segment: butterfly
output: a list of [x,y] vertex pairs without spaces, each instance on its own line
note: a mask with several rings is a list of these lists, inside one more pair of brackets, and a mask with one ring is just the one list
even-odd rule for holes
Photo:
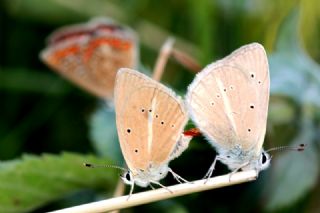
[[48,45],[40,54],[40,58],[50,67],[66,78],[84,89],[101,98],[109,100],[113,99],[115,77],[119,68],[123,67],[136,68],[138,60],[138,41],[134,31],[127,27],[118,24],[110,19],[104,18],[95,18],[87,23],[77,24],[60,28],[52,33],[48,40]]
[[211,177],[214,168],[217,161],[220,161],[228,166],[231,171],[255,169],[258,172],[265,169],[269,166],[271,158],[269,154],[262,148],[266,130],[269,96],[269,92],[270,84],[268,62],[265,50],[261,44],[253,43],[241,47],[228,56],[205,67],[195,78],[188,88],[186,99],[186,103],[190,116],[200,130],[206,137],[211,145],[217,150],[218,154],[208,171],[205,178]]
[[159,181],[165,177],[170,172],[178,182],[187,181],[175,173],[168,165],[170,161],[177,157],[187,148],[192,136],[183,134],[183,130],[185,125],[188,120],[188,115],[183,102],[172,90],[158,82],[137,71],[126,68],[121,68],[117,74],[115,88],[115,107],[117,128],[121,149],[126,163],[129,169],[121,177],[125,183],[131,185],[129,198],[133,191],[134,184],[144,187],[155,184],[165,188]]

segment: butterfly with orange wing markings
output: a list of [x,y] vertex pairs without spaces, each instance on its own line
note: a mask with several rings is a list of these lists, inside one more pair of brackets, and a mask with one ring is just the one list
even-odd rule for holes
[[225,58],[209,65],[198,74],[190,85],[187,92],[186,99],[188,110],[192,119],[211,144],[217,149],[218,155],[215,159],[205,177],[208,178],[212,175],[217,159],[225,164],[233,171],[254,169],[258,172],[268,167],[271,159],[268,153],[264,151],[262,147],[266,130],[270,83],[268,63],[267,57],[263,46],[257,43],[253,43],[248,45],[243,46]]
[[126,68],[119,69],[116,79],[115,92],[115,107],[117,128],[121,149],[129,170],[122,176],[124,182],[131,185],[130,196],[132,193],[134,184],[144,187],[152,184],[156,184],[166,188],[158,182],[166,176],[169,171],[178,182],[186,181],[171,170],[168,165],[171,160],[177,157],[187,148],[192,136],[184,135],[183,130],[185,125],[188,120],[188,114],[181,99],[170,89],[158,82],[137,71]]
[[69,80],[73,82],[84,89],[101,98],[109,100],[113,99],[115,77],[119,68],[123,67],[136,68],[138,60],[138,41],[134,31],[127,27],[118,24],[107,18],[95,18],[87,23],[68,26],[61,28],[52,33],[48,40],[48,46],[41,52],[40,57],[47,65]]

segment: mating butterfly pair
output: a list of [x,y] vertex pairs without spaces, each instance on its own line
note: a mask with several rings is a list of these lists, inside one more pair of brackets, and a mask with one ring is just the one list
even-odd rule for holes
[[259,44],[254,43],[242,47],[234,52],[229,56],[206,67],[199,73],[189,87],[187,92],[185,105],[173,91],[143,74],[131,69],[123,68],[117,73],[115,92],[115,103],[118,132],[121,148],[127,164],[129,168],[129,172],[123,178],[127,184],[145,186],[154,183],[160,185],[159,181],[170,171],[179,182],[184,180],[168,167],[169,161],[178,156],[186,149],[193,136],[183,135],[183,129],[188,119],[188,113],[197,126],[219,153],[205,177],[211,177],[216,161],[219,160],[227,165],[232,171],[253,169],[258,172],[268,167],[271,158],[262,148],[266,128],[269,94],[269,75],[267,58],[263,47]]

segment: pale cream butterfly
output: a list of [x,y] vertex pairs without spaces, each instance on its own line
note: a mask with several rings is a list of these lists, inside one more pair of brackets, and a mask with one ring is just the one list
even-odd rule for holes
[[220,161],[225,164],[234,172],[240,169],[245,170],[254,169],[258,172],[267,168],[270,163],[271,157],[262,147],[266,130],[267,117],[269,98],[269,72],[267,56],[263,46],[257,43],[253,43],[241,47],[230,55],[205,67],[195,78],[188,88],[186,99],[188,110],[192,119],[209,141],[216,149],[218,154],[207,173],[205,177],[208,178],[212,175],[216,162]]
[[188,115],[182,100],[170,89],[158,82],[137,71],[126,68],[122,68],[117,72],[115,87],[115,107],[117,128],[121,149],[125,160],[129,169],[121,177],[125,183],[131,185],[129,198],[133,191],[134,184],[144,187],[154,184],[167,188],[158,182],[170,172],[178,182],[188,182],[172,171],[168,165],[170,161],[177,157],[187,148],[192,136],[184,135],[183,130],[185,125],[188,120]]

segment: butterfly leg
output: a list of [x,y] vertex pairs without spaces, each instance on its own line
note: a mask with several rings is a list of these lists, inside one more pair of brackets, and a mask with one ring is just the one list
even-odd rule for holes
[[171,193],[173,193],[173,191],[172,191],[168,188],[160,183],[161,182],[154,181],[150,181],[150,182],[160,186],[165,189]]
[[178,182],[181,183],[185,182],[183,183],[190,183],[190,182],[186,180],[173,171],[170,167],[169,170],[169,172],[173,175],[174,179]]
[[149,185],[152,190],[155,190],[155,186],[154,188],[150,182]]
[[129,200],[133,192],[134,188],[134,183],[130,184],[131,186],[130,191],[128,196],[127,201]]
[[203,179],[207,179],[205,181],[205,185],[209,179],[212,175],[213,171],[214,171],[215,167],[217,161],[221,159],[220,158],[219,156],[216,156],[214,160],[206,174],[203,178]]
[[255,170],[256,174],[256,178],[258,178],[260,170],[256,169]]
[[239,171],[241,169],[249,164],[249,162],[247,162],[243,164],[234,170],[229,174],[229,183],[231,180],[232,175]]

